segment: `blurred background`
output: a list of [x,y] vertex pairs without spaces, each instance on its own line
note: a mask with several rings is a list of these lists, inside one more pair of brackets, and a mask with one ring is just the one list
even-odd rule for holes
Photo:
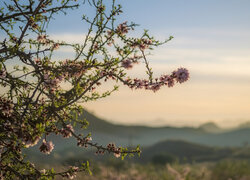
[[[206,1],[191,0],[189,1],[181,0],[177,1],[163,0],[156,1],[146,0],[139,0],[135,1],[129,0],[125,2],[116,1],[122,5],[124,13],[116,20],[121,23],[125,21],[134,22],[140,25],[131,35],[139,36],[143,33],[143,29],[148,29],[150,34],[161,40],[165,40],[171,35],[175,38],[168,43],[152,51],[148,59],[156,77],[165,73],[169,74],[174,70],[180,67],[184,67],[189,69],[191,78],[188,82],[169,89],[167,87],[162,89],[156,93],[148,92],[143,90],[133,91],[126,87],[121,86],[118,92],[107,98],[83,105],[90,111],[101,117],[118,124],[130,124],[156,126],[168,125],[175,126],[192,126],[196,127],[208,121],[212,121],[223,127],[234,127],[241,123],[248,121],[250,116],[249,106],[250,96],[250,25],[249,21],[250,17],[250,12],[248,8],[250,4],[249,0],[224,0],[218,1],[214,0]],[[84,6],[78,10],[70,11],[66,16],[60,15],[49,25],[48,33],[52,39],[59,39],[71,42],[82,42],[88,27],[85,23],[81,22],[81,15],[84,13],[91,16],[93,13],[92,9]],[[128,72],[134,77],[146,77],[145,67],[143,62]],[[62,47],[58,52],[56,58],[60,59],[64,59],[71,56],[72,52]]]
[[[250,149],[249,145],[250,139],[250,25],[250,0],[224,0],[218,1],[180,0],[176,1],[166,0],[153,1],[149,0],[126,1],[117,1],[122,4],[124,13],[119,17],[118,22],[131,21],[141,25],[131,34],[138,37],[146,28],[156,39],[163,40],[171,36],[175,37],[170,42],[154,50],[148,58],[155,76],[171,72],[180,67],[186,67],[190,73],[190,80],[183,84],[170,88],[166,87],[155,93],[142,90],[133,91],[126,87],[121,86],[118,91],[109,97],[82,105],[87,109],[79,118],[85,118],[90,122],[90,126],[84,133],[92,132],[93,141],[105,144],[112,142],[120,146],[136,147],[139,143],[143,151],[141,157],[129,158],[123,161],[116,159],[113,155],[101,156],[96,156],[91,148],[84,150],[76,146],[76,142],[72,139],[64,140],[56,136],[49,137],[55,142],[55,149],[50,156],[43,155],[37,150],[39,145],[27,150],[28,158],[46,168],[57,162],[57,169],[87,160],[91,161],[94,176],[83,175],[78,178],[101,179],[178,179],[216,179],[220,180],[239,179],[250,179]],[[59,14],[52,23],[48,30],[51,38],[71,42],[82,42],[87,26],[80,21],[82,13],[89,14],[93,13],[88,7],[82,9],[71,11],[65,16]],[[146,77],[144,64],[142,63],[129,72],[132,77]],[[57,53],[56,58],[62,60],[70,57],[72,53],[68,49],[60,48]],[[105,87],[109,88],[113,85],[108,83]],[[76,126],[76,132],[81,131]]]

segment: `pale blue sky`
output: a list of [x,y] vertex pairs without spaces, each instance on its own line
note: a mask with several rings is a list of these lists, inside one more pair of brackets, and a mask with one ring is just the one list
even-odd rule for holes
[[[132,91],[125,87],[121,87],[119,91],[112,96],[102,100],[93,102],[86,105],[87,108],[102,117],[117,123],[144,124],[155,126],[163,125],[196,126],[207,121],[213,121],[223,126],[233,126],[250,119],[250,11],[250,0],[154,0],[119,0],[118,2],[122,4],[124,12],[118,20],[119,22],[130,21],[134,22],[140,25],[133,34],[141,34],[143,29],[149,29],[149,32],[157,38],[162,40],[172,35],[175,37],[172,41],[152,52],[153,55],[149,57],[150,63],[154,69],[156,75],[160,75],[168,71],[168,73],[181,66],[188,68],[192,78],[186,83],[175,87],[171,89],[165,88],[156,93],[141,91]],[[50,37],[71,42],[81,42],[87,30],[87,26],[81,22],[81,16],[82,12],[93,15],[89,7],[84,6],[83,9],[69,11],[68,16],[58,15],[49,28]],[[61,47],[56,54],[57,58],[64,59],[68,58],[71,53],[67,50]],[[143,66],[138,66],[132,75],[142,77],[144,72]]]
[[[150,57],[150,63],[158,75],[165,72],[169,72],[181,66],[188,68],[191,74],[191,80],[185,84],[170,89],[164,88],[156,94],[142,91],[131,91],[127,88],[121,87],[119,92],[110,97],[102,100],[87,104],[87,108],[94,112],[100,116],[117,123],[122,123],[156,125],[183,125],[196,126],[207,121],[213,121],[223,126],[233,126],[238,123],[250,120],[250,17],[250,1],[246,0],[161,0],[154,1],[152,0],[120,0],[124,12],[118,20],[122,22],[126,20],[141,24],[133,34],[140,34],[143,29],[149,29],[152,35],[159,39],[164,39],[171,35],[175,37],[172,41],[156,50],[152,52],[153,56]],[[66,17],[60,18],[50,27],[49,32],[53,34],[55,38],[62,38],[75,42],[80,42],[80,39],[86,31],[86,26],[80,22],[80,15],[82,10],[77,10],[69,13]],[[143,67],[138,67],[133,75],[143,77]],[[62,50],[60,57],[70,54]],[[85,6],[84,12],[91,13]]]
[[[151,0],[121,0],[119,1],[122,5],[124,12],[121,19],[133,21],[141,25],[147,29],[156,30],[179,28],[205,28],[228,29],[228,30],[241,28],[240,29],[249,30],[250,26],[249,22],[250,16],[249,8],[250,6],[250,1],[246,0],[187,0],[159,0],[155,1]],[[55,22],[53,27],[58,33],[58,29],[63,32],[67,31],[82,32],[81,25],[77,20],[82,11],[89,13],[91,8],[87,8],[72,11],[66,16]],[[76,21],[72,21],[73,18]]]

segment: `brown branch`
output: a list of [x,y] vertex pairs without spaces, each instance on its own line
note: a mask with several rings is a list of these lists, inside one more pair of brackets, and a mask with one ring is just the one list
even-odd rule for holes
[[[116,153],[116,151],[112,151],[112,150],[105,147],[101,145],[98,145],[98,143],[86,142],[85,144],[92,146],[90,147],[94,147],[98,150],[101,150],[106,151],[110,153]],[[139,151],[137,150],[131,150],[129,151],[122,151],[119,153],[124,154],[141,153],[140,149]],[[66,130],[70,131],[73,136],[74,137],[79,141],[85,141],[84,138],[81,138],[72,131],[69,129]],[[59,114],[55,111],[53,111],[53,112],[59,119],[62,123],[65,128],[66,128],[66,124]]]

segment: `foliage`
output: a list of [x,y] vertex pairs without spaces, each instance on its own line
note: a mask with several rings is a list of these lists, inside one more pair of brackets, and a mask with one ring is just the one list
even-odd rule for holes
[[[249,161],[245,160],[235,159],[225,159],[221,161],[212,162],[194,163],[176,163],[157,165],[150,163],[137,163],[126,161],[117,161],[120,159],[114,159],[114,161],[110,161],[110,160],[106,162],[102,161],[98,162],[91,162],[90,168],[93,172],[93,175],[87,175],[83,173],[79,173],[76,179],[96,180],[103,179],[103,180],[116,179],[151,180],[151,179],[156,180],[248,180],[250,177]],[[66,168],[59,164],[58,163],[57,169],[62,169]],[[118,168],[117,165],[121,163],[121,162],[125,163]]]
[[177,159],[175,156],[174,156],[170,154],[166,153],[164,154],[158,154],[153,156],[152,158],[152,162],[155,164],[163,164],[172,163],[178,160]]
[[240,160],[242,161],[234,160],[223,160],[215,165],[212,170],[212,176],[213,176],[215,180],[219,180],[238,179],[236,180],[240,179],[244,180],[245,179],[249,179],[250,177],[250,170],[249,172],[250,166],[250,162],[246,160]]
[[[61,135],[65,138],[74,137],[78,146],[85,147],[91,146],[96,149],[96,154],[112,153],[117,157],[123,157],[141,152],[139,148],[129,150],[111,143],[105,146],[92,142],[91,134],[75,134],[74,125],[79,122],[84,130],[89,122],[78,120],[76,116],[81,113],[82,109],[81,103],[92,101],[108,96],[118,89],[117,85],[106,93],[101,91],[102,84],[109,80],[122,83],[132,89],[142,89],[151,90],[155,92],[165,85],[171,87],[176,83],[182,83],[190,78],[187,69],[180,68],[169,75],[163,75],[159,78],[155,78],[147,60],[147,51],[167,42],[172,39],[172,37],[162,42],[156,40],[145,31],[141,37],[129,37],[128,32],[134,30],[136,23],[116,23],[117,16],[122,13],[121,7],[113,1],[110,8],[105,6],[102,0],[98,0],[79,2],[75,0],[34,0],[24,1],[13,0],[1,2],[0,17],[0,31],[4,38],[0,43],[0,83],[1,87],[0,102],[0,161],[1,175],[7,179],[52,179],[58,176],[70,178],[74,178],[77,172],[84,171],[89,171],[89,162],[83,163],[78,167],[73,166],[62,172],[57,172],[53,169],[40,170],[33,164],[25,160],[21,150],[33,146],[43,139],[40,148],[41,153],[50,154],[54,147],[53,141],[47,141],[47,136],[51,134]],[[83,43],[77,44],[52,40],[46,30],[52,19],[59,13],[65,13],[72,9],[79,8],[89,3],[96,13],[92,19],[83,14],[82,20],[90,25]],[[141,61],[144,61],[148,79],[129,78],[126,71]],[[56,50],[63,47],[69,47],[74,50],[75,58],[71,59],[55,60],[53,55]]]

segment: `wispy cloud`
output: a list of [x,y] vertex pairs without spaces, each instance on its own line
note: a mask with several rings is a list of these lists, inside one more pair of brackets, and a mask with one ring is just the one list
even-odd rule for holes
[[53,34],[49,35],[49,38],[56,41],[64,41],[68,43],[78,43],[80,44],[84,42],[86,35],[85,33],[62,33],[58,34]]

